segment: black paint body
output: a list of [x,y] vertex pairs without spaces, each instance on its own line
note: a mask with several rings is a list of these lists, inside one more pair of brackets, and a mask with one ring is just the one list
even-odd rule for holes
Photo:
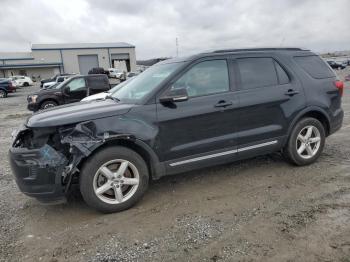
[[[30,117],[25,128],[33,130],[52,129],[57,131],[60,127],[73,126],[82,123],[89,127],[94,137],[101,138],[107,134],[111,137],[90,147],[91,154],[105,144],[121,144],[129,147],[138,152],[147,161],[153,178],[156,179],[162,176],[251,157],[280,150],[285,146],[291,130],[297,121],[306,116],[317,117],[324,125],[328,136],[340,128],[342,124],[343,114],[341,107],[341,96],[334,84],[335,76],[323,79],[314,79],[294,61],[293,57],[315,55],[309,51],[299,50],[266,50],[241,50],[243,51],[206,53],[180,60],[184,64],[166,79],[140,104],[127,104],[110,100],[71,104],[43,111]],[[186,101],[167,104],[158,102],[160,98],[184,72],[200,61],[226,58],[229,71],[230,90],[222,93],[190,98]],[[24,158],[29,149],[12,147],[9,152],[13,171],[20,189],[28,195],[43,199],[56,199],[64,195],[65,188],[60,179],[60,174],[40,167],[36,175],[29,176],[29,167],[17,159]],[[268,57],[279,63],[289,76],[290,83],[243,90],[239,71],[237,67],[237,59],[248,57]],[[175,62],[171,60],[162,63]]]

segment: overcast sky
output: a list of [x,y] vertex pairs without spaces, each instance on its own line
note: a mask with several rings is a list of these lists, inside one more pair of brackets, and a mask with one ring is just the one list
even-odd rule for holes
[[170,1],[150,0],[0,0],[1,13],[0,18],[0,51],[30,51],[30,43],[127,42],[136,45],[137,59],[142,59],[176,55],[175,38],[179,39],[179,55],[185,55],[211,49],[263,46],[295,46],[306,47],[319,52],[339,50],[350,50],[350,25],[349,18],[350,0],[241,0],[232,1],[210,0],[176,0]]

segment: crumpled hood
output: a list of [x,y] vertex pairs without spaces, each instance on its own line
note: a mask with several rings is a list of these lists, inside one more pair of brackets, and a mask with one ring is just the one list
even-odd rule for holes
[[49,127],[60,126],[70,124],[101,118],[124,114],[128,112],[133,106],[132,104],[126,104],[118,103],[115,101],[109,99],[100,101],[81,102],[50,108],[34,114],[27,119],[26,127]]

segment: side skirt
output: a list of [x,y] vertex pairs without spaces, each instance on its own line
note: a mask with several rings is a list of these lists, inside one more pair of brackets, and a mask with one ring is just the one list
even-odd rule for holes
[[241,145],[238,148],[236,147],[227,148],[223,149],[190,156],[178,159],[168,161],[164,162],[166,169],[166,175],[174,174],[202,168],[236,161],[270,153],[275,152],[281,149],[283,145],[284,137],[280,137],[269,140],[259,141],[258,143]]

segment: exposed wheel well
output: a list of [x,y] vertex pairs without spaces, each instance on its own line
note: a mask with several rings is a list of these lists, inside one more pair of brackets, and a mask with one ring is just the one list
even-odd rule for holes
[[328,136],[330,132],[330,125],[328,120],[326,116],[322,113],[318,111],[311,111],[306,113],[299,118],[299,120],[306,117],[311,117],[316,119],[320,121],[322,124],[325,130],[326,136]]
[[149,173],[151,179],[154,173],[154,168],[151,156],[150,155],[147,151],[140,146],[131,141],[124,139],[117,139],[115,140],[111,140],[107,142],[93,151],[93,153],[86,158],[84,158],[79,164],[77,169],[81,169],[82,166],[87,159],[91,157],[99,151],[111,146],[123,146],[132,150],[139,154],[144,160],[148,168]]

